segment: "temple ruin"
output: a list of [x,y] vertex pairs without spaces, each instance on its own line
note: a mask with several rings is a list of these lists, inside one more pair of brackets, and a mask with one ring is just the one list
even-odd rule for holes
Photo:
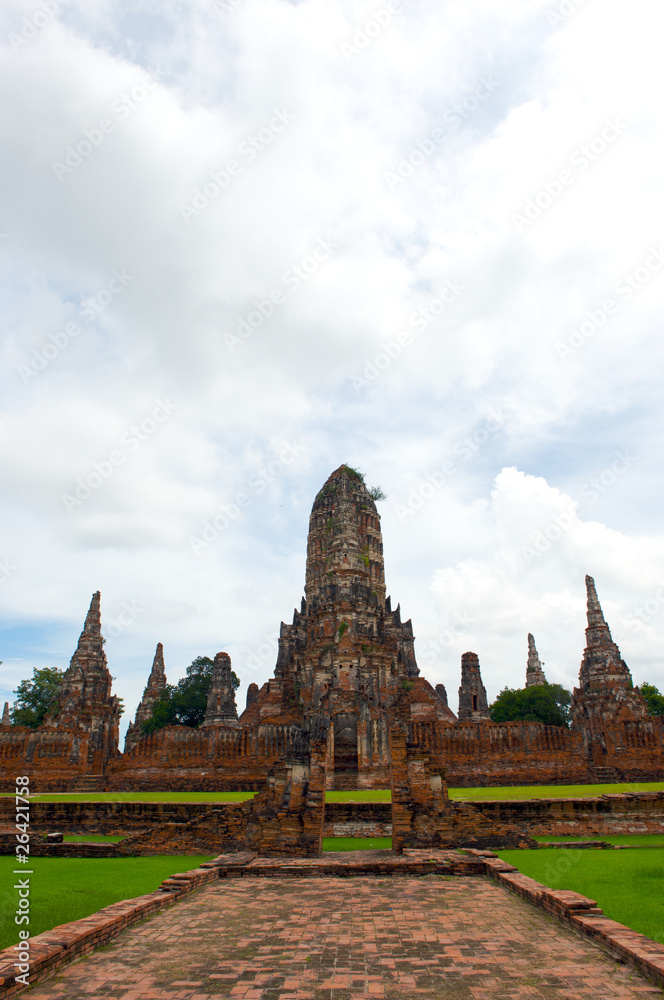
[[[94,594],[77,649],[64,676],[58,707],[39,730],[10,725],[7,707],[0,726],[0,785],[8,791],[17,773],[29,774],[33,791],[118,790],[263,790],[279,816],[278,802],[310,801],[304,776],[312,769],[311,746],[316,750],[315,778],[322,789],[401,788],[396,800],[404,803],[403,843],[420,843],[415,791],[427,815],[437,814],[437,836],[464,820],[446,805],[445,780],[454,786],[587,783],[600,780],[651,781],[664,778],[663,719],[650,716],[604,620],[592,578],[587,577],[588,622],[587,643],[572,701],[570,730],[534,722],[492,723],[477,654],[469,651],[462,656],[458,719],[448,706],[445,685],[432,686],[418,671],[412,625],[386,593],[380,520],[374,501],[360,474],[343,465],[330,476],[314,500],[309,526],[304,596],[290,623],[282,623],[274,675],[260,687],[250,684],[244,711],[238,716],[228,654],[217,652],[204,722],[198,729],[172,725],[145,735],[141,730],[166,682],[162,643],[158,644],[146,687],[121,753],[118,746],[119,702],[112,694],[101,629],[99,592]],[[533,637],[528,635],[527,686],[547,683]]]

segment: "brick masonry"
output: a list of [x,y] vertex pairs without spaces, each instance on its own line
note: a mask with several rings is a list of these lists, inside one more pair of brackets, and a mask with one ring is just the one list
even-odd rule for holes
[[[664,833],[664,792],[642,792],[622,795],[606,795],[595,798],[490,800],[473,802],[473,808],[497,827],[506,823],[526,836],[567,835],[586,838],[628,834]],[[131,836],[151,830],[162,830],[189,824],[205,824],[205,819],[212,811],[221,815],[234,808],[233,804],[104,802],[98,803],[65,802],[57,803],[34,801],[31,806],[31,829],[40,837],[51,831]],[[392,836],[392,808],[390,803],[358,803],[325,803],[322,836]],[[0,835],[0,849],[12,854],[15,844],[12,824],[14,800],[0,798],[0,828],[9,831]]]

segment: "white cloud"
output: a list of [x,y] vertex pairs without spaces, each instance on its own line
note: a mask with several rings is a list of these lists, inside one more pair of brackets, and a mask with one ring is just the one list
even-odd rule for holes
[[[388,583],[425,644],[446,630],[456,610],[474,618],[434,669],[455,688],[461,646],[476,643],[490,691],[523,682],[526,631],[534,631],[549,672],[573,684],[583,643],[583,573],[594,572],[613,627],[625,631],[625,658],[662,685],[658,655],[659,611],[639,625],[631,613],[659,588],[659,398],[661,268],[654,264],[629,298],[617,289],[625,274],[639,274],[664,236],[659,165],[662,142],[654,0],[631,7],[589,1],[556,27],[546,15],[557,5],[521,0],[404,4],[358,53],[342,50],[385,5],[314,1],[244,0],[225,9],[205,0],[169,5],[71,2],[35,32],[24,4],[7,0],[0,14],[0,64],[3,204],[0,216],[3,315],[0,465],[3,482],[1,553],[16,567],[0,586],[5,624],[24,629],[3,654],[7,695],[33,663],[64,662],[72,652],[91,591],[102,588],[104,620],[113,621],[125,601],[145,608],[109,646],[112,670],[130,711],[140,695],[157,640],[165,643],[169,677],[201,653],[227,648],[239,673],[272,669],[264,647],[302,594],[307,515],[317,488],[342,460],[359,466],[389,493],[384,515]],[[512,220],[613,117],[629,125],[520,233]],[[527,565],[520,550],[566,510],[573,522],[551,548]],[[448,462],[454,470],[421,508],[400,519],[395,509]],[[196,557],[190,541],[243,494],[249,501]],[[564,358],[559,350],[611,298],[617,307]],[[131,428],[149,420],[158,399],[178,406],[133,448]],[[69,513],[61,497],[96,472],[103,480]],[[418,320],[452,280],[464,289],[424,326]],[[607,487],[617,452],[635,456]],[[106,478],[98,470],[118,451],[122,459]],[[298,449],[290,465],[277,460],[286,443]],[[229,347],[250,316],[253,335]],[[482,438],[490,413],[502,414],[498,428]],[[71,173],[53,170],[70,148]],[[353,387],[369,363],[378,375]],[[381,358],[403,332],[402,351]],[[199,189],[197,214],[182,218]],[[34,35],[17,46],[8,35]]]

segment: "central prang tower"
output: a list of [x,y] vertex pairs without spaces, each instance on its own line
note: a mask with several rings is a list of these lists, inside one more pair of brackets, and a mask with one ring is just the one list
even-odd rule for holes
[[375,503],[359,472],[343,464],[330,476],[315,499],[311,513],[307,549],[305,596],[290,625],[282,623],[275,677],[247,710],[264,725],[291,722],[306,729],[320,716],[330,717],[332,735],[327,769],[328,788],[389,787],[389,712],[401,692],[408,692],[412,720],[454,722],[454,716],[427,681],[419,677],[411,621],[402,622],[398,605],[393,611],[386,595],[380,520]]

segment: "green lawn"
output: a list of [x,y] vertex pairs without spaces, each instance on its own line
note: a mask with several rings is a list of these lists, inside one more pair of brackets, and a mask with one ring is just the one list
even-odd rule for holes
[[[459,801],[470,801],[500,799],[558,798],[571,797],[596,797],[602,794],[664,790],[664,782],[578,785],[554,785],[465,788],[449,789],[450,798]],[[118,792],[96,793],[52,793],[32,796],[33,801],[68,802],[170,802],[176,803],[197,802],[239,802],[252,798],[256,792]],[[360,790],[326,791],[326,802],[391,802],[391,793],[389,789],[358,789]],[[11,797],[6,793],[0,793],[0,796]]]
[[388,789],[361,789],[357,790],[331,791],[326,791],[325,796],[326,802],[334,803],[343,802],[391,802],[391,791]]
[[390,837],[360,838],[353,838],[331,837],[329,838],[323,838],[323,852],[352,851],[357,851],[375,849],[384,849],[391,850],[392,846],[392,840]]
[[107,859],[32,858],[29,866],[24,866],[34,874],[13,875],[17,863],[13,857],[0,857],[0,911],[4,917],[0,925],[0,950],[17,942],[19,927],[14,923],[13,916],[18,904],[18,891],[12,888],[20,878],[30,878],[30,925],[22,925],[35,936],[58,925],[85,917],[110,904],[155,891],[164,879],[178,872],[195,869],[202,862],[211,860],[211,856],[171,856]]
[[603,794],[654,791],[664,790],[664,782],[652,783],[626,783],[583,785],[551,785],[449,789],[450,799],[470,801],[500,799],[564,798],[571,797],[596,797]]
[[[256,792],[128,792],[52,793],[36,794],[31,796],[31,801],[54,802],[171,802],[176,803],[199,802],[240,802],[252,798]],[[13,792],[10,797],[14,797]]]
[[63,836],[64,842],[77,843],[81,842],[88,843],[116,843],[126,838],[122,836],[93,834],[69,834],[65,833]]
[[607,916],[663,944],[664,941],[664,847],[654,847],[649,850],[630,850],[620,851],[577,849],[502,850],[497,852],[501,858],[517,867],[521,873],[531,877],[550,888],[572,890],[595,899]]
[[542,843],[552,843],[579,840],[600,840],[616,846],[664,847],[664,835],[650,834],[642,835],[625,835],[609,836],[599,835],[593,836],[589,835],[585,836],[571,836],[535,837],[534,839]]

